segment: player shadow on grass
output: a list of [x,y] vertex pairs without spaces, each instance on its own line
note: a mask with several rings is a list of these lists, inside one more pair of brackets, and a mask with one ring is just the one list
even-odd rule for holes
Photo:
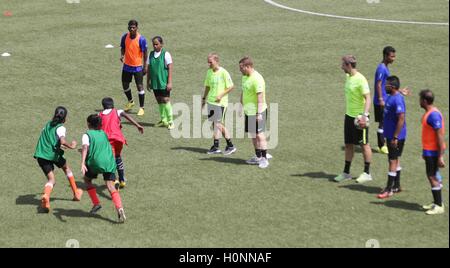
[[[359,145],[355,145],[354,148],[355,153],[362,153],[362,150],[360,146]],[[371,148],[372,153],[375,153],[380,154],[380,153],[377,149]],[[345,146],[341,146],[341,150],[344,151],[345,151]]]
[[[16,205],[32,205],[36,207],[37,214],[38,213],[44,213],[44,212],[41,207],[41,200],[37,197],[41,194],[25,194],[27,195],[22,195],[17,197],[16,200]],[[61,201],[72,201],[72,199],[61,198],[51,197],[49,202],[58,200]]]
[[344,188],[349,190],[356,191],[364,192],[370,194],[376,194],[380,193],[382,189],[380,187],[370,186],[359,184],[350,184],[348,185],[343,185],[338,187],[340,188]]
[[246,163],[246,160],[242,159],[233,158],[225,157],[212,157],[208,158],[203,158],[198,160],[205,161],[213,161],[217,162],[234,164],[239,165],[250,165]]
[[316,179],[325,179],[329,181],[333,181],[334,177],[338,176],[337,175],[324,173],[325,172],[306,172],[308,173],[298,174],[293,174],[290,176],[297,177],[306,177]]
[[116,224],[117,222],[112,220],[108,218],[106,218],[98,214],[92,214],[87,211],[84,211],[80,209],[70,209],[57,208],[53,209],[53,214],[56,218],[62,222],[68,222],[62,217],[79,217],[94,218],[106,221],[112,223]]
[[[138,122],[138,123],[144,127],[155,127],[155,124],[154,123]],[[131,123],[126,121],[127,122],[121,122],[121,124],[126,125],[130,125],[135,126]]]
[[401,209],[413,211],[417,211],[424,212],[424,211],[421,205],[417,203],[413,203],[401,200],[389,200],[385,201],[377,201],[379,202],[373,201],[369,203],[377,205],[383,205],[387,207]]
[[204,148],[190,147],[174,147],[170,149],[173,150],[182,150],[198,153],[202,154],[206,154],[208,151],[209,150]]

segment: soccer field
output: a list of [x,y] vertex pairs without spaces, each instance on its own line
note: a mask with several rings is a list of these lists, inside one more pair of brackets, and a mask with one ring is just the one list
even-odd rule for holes
[[[136,0],[80,0],[80,4],[69,4],[64,0],[0,1],[0,53],[9,52],[11,57],[0,57],[1,105],[3,112],[1,123],[0,148],[1,192],[0,247],[65,247],[68,239],[76,239],[82,247],[364,247],[369,239],[377,239],[382,247],[449,247],[449,214],[426,216],[420,205],[433,201],[421,154],[421,115],[418,94],[421,89],[429,88],[435,92],[437,105],[449,123],[449,2],[444,0],[303,0],[275,0],[279,4],[292,9],[283,9],[261,0],[191,0],[140,1]],[[128,184],[121,194],[127,216],[126,224],[116,224],[117,216],[107,190],[100,176],[96,181],[103,209],[96,217],[89,214],[91,203],[86,191],[81,202],[73,202],[68,182],[61,170],[56,171],[56,183],[51,200],[52,211],[48,214],[38,213],[41,193],[46,180],[33,155],[41,129],[52,116],[56,106],[64,105],[69,112],[66,124],[69,141],[76,139],[79,145],[86,128],[86,117],[101,110],[101,99],[106,96],[114,98],[117,109],[127,104],[121,85],[120,38],[127,30],[127,21],[134,18],[139,21],[140,32],[149,42],[152,36],[161,35],[174,61],[172,103],[187,104],[193,117],[193,95],[202,95],[208,53],[217,52],[221,58],[221,65],[229,71],[236,87],[228,99],[233,103],[239,102],[241,77],[238,62],[246,54],[255,60],[255,68],[265,77],[268,103],[278,104],[278,145],[269,151],[273,156],[269,167],[263,171],[244,162],[254,154],[250,138],[233,138],[238,151],[229,157],[205,155],[212,143],[212,138],[173,138],[167,129],[153,126],[159,121],[158,107],[152,93],[147,91],[145,116],[137,119],[136,108],[130,114],[146,127],[143,136],[131,124],[123,124],[123,131],[128,141],[123,156]],[[374,152],[371,170],[374,181],[363,185],[350,181],[338,184],[331,181],[344,167],[343,132],[345,108],[344,89],[345,75],[340,68],[342,55],[351,53],[358,58],[358,69],[368,80],[373,94],[374,73],[386,45],[395,46],[398,60],[389,69],[414,93],[406,98],[408,135],[402,158],[402,185],[405,191],[385,201],[377,200],[376,195],[385,185],[387,177],[387,156]],[[73,149],[64,153],[77,181],[84,190],[80,168],[81,155]],[[357,176],[363,169],[362,155],[356,152],[352,167],[352,175]],[[444,168],[444,204],[449,207],[448,168]],[[429,25],[392,22],[387,20],[444,23],[448,25]],[[370,132],[371,146],[376,149],[376,126],[373,122]],[[378,19],[382,22],[322,16],[326,14],[345,17]],[[132,82],[133,97],[137,100],[137,90]],[[113,49],[104,48],[108,44],[114,45]]]

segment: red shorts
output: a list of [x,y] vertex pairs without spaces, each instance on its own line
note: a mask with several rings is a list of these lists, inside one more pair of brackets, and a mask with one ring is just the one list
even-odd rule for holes
[[112,150],[114,157],[119,157],[121,154],[121,152],[123,148],[123,143],[119,141],[110,141],[110,142],[112,149]]

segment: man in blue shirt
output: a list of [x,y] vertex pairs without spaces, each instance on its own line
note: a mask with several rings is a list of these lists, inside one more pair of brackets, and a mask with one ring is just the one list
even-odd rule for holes
[[401,191],[400,184],[400,177],[401,169],[399,157],[401,157],[405,141],[407,134],[405,114],[406,114],[406,107],[403,95],[399,92],[400,84],[399,78],[395,76],[390,76],[386,78],[386,92],[388,95],[385,102],[384,109],[383,132],[387,141],[389,165],[388,180],[386,188],[381,193],[376,196],[380,199],[390,198],[393,194]]
[[383,116],[385,103],[387,96],[385,85],[386,85],[386,80],[390,75],[388,65],[393,63],[396,57],[396,51],[392,46],[388,46],[383,49],[383,60],[378,66],[376,70],[375,77],[375,90],[373,102],[374,106],[375,122],[379,122],[379,126],[377,131],[378,151],[387,154],[389,150],[385,144],[385,138],[383,134]]

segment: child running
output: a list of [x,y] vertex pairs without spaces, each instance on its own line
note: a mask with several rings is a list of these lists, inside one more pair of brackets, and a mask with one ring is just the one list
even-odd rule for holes
[[49,213],[50,211],[50,196],[56,182],[55,180],[54,165],[63,170],[70,184],[73,194],[73,201],[80,201],[83,191],[77,188],[73,174],[67,163],[65,158],[63,156],[64,152],[61,148],[61,146],[71,149],[75,149],[77,144],[75,140],[69,144],[66,140],[66,129],[64,125],[68,113],[65,107],[60,106],[55,109],[53,119],[46,124],[41,133],[35,150],[34,156],[42,170],[47,177],[47,182],[44,188],[44,192],[41,198],[41,206],[44,212]]
[[102,121],[102,129],[107,135],[112,148],[113,155],[114,155],[118,173],[120,179],[115,181],[115,189],[124,188],[126,185],[126,181],[124,173],[124,166],[123,161],[121,157],[121,153],[124,144],[127,144],[126,140],[123,134],[121,129],[122,127],[120,118],[123,117],[127,119],[132,124],[137,127],[138,131],[142,134],[144,130],[144,128],[132,118],[122,110],[116,110],[114,107],[114,103],[113,99],[109,97],[105,97],[102,101],[103,111],[99,115]]
[[92,184],[92,180],[97,177],[98,174],[102,174],[118,214],[118,221],[123,223],[126,219],[120,196],[114,185],[115,177],[116,165],[110,144],[107,136],[103,130],[101,130],[102,122],[101,117],[95,114],[91,114],[87,119],[87,124],[89,129],[82,137],[82,152],[81,171],[84,176],[84,180],[87,186],[87,191],[91,199],[93,206],[90,212],[94,214],[98,212],[102,208],[96,192],[96,187]]

